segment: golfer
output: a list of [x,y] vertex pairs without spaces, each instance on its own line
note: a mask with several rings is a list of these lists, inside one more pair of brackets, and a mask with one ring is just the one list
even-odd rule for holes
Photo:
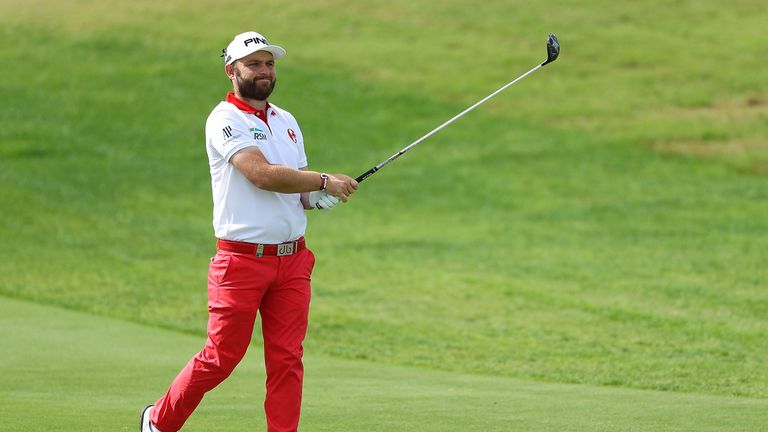
[[354,179],[342,174],[329,175],[308,170],[303,137],[295,118],[288,112],[267,101],[276,84],[275,61],[285,55],[285,51],[254,31],[236,35],[224,51],[225,70],[234,90],[212,110],[206,124],[206,146],[209,159],[213,198],[213,222],[217,243],[217,252],[210,265],[208,276],[208,335],[204,348],[188,362],[171,384],[166,394],[142,411],[140,422],[142,432],[174,432],[180,429],[206,393],[227,378],[245,354],[251,340],[257,313],[261,316],[266,372],[266,393],[265,408],[268,432],[296,431],[299,423],[303,382],[302,345],[307,329],[310,298],[310,277],[316,259],[305,243],[306,209],[330,210],[341,201],[345,203],[358,186]]

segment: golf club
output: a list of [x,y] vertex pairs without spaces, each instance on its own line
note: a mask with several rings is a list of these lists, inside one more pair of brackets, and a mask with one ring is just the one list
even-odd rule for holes
[[554,61],[558,58],[560,50],[559,42],[557,38],[554,34],[550,34],[547,39],[547,60],[533,68],[519,77],[500,88],[436,128],[398,152],[367,171],[356,178],[356,182],[361,182],[369,177],[385,166],[399,157],[417,145],[483,103],[538,69]]

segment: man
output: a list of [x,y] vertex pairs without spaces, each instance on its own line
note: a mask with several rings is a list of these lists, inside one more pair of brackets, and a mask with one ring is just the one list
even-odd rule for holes
[[208,336],[205,346],[179,373],[164,396],[142,411],[141,432],[174,432],[180,429],[206,393],[228,377],[244,355],[250,342],[257,312],[261,315],[266,373],[266,399],[264,404],[269,432],[296,431],[299,423],[303,380],[302,343],[306,333],[310,298],[310,277],[315,261],[314,255],[305,245],[306,209],[330,210],[341,201],[346,202],[358,186],[355,180],[343,174],[328,175],[308,170],[302,134],[296,121],[290,113],[267,102],[276,82],[275,61],[285,55],[285,49],[271,44],[259,33],[247,32],[236,36],[224,51],[225,70],[234,88],[224,101],[214,108],[206,123],[206,145],[209,159],[214,203],[213,222],[218,248],[208,271]]

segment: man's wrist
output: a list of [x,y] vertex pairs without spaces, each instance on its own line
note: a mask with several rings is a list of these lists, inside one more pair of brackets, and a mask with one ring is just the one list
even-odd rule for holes
[[325,191],[327,187],[328,179],[329,176],[325,173],[321,173],[320,175],[321,179],[321,185],[319,190],[321,191]]

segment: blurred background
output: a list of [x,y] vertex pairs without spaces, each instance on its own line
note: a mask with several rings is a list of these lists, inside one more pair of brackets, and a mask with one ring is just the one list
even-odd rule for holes
[[206,323],[206,271],[215,246],[211,224],[210,182],[204,144],[204,124],[209,111],[231,90],[219,54],[235,34],[254,29],[289,52],[278,64],[278,85],[270,101],[294,114],[303,130],[311,170],[360,174],[546,58],[546,35],[556,33],[563,49],[558,60],[508,89],[367,180],[349,203],[332,212],[309,214],[308,246],[318,255],[307,353],[330,358],[502,378],[762,399],[768,397],[768,285],[768,81],[764,72],[768,51],[765,4],[759,1],[625,2],[419,1],[143,1],[0,1],[0,100],[0,299],[38,303],[203,337]]

